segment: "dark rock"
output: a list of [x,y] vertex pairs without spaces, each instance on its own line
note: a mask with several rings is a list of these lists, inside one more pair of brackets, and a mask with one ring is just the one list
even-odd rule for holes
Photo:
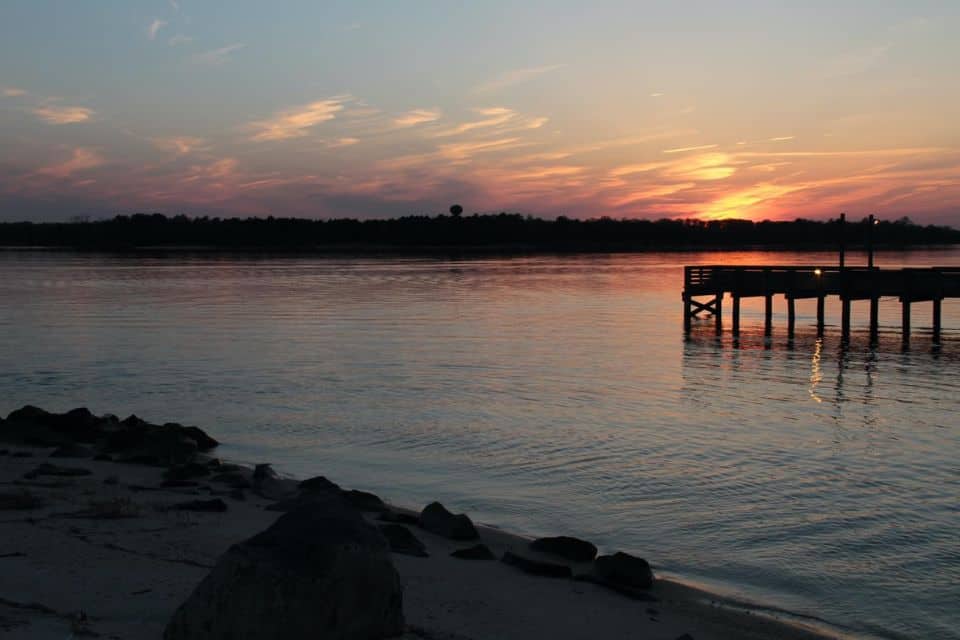
[[381,513],[378,518],[381,521],[409,525],[419,525],[419,517],[415,515],[407,513],[391,511],[388,510]]
[[548,577],[563,577],[567,578],[572,577],[572,571],[569,566],[553,563],[534,560],[517,555],[511,552],[506,551],[501,559],[503,563],[513,566],[529,574]]
[[224,512],[228,510],[228,505],[221,499],[218,498],[209,500],[194,500],[174,504],[169,507],[170,510],[201,512]]
[[400,635],[404,629],[400,579],[391,561],[386,541],[381,534],[341,500],[339,509],[320,504],[310,504],[282,516],[267,530],[242,543],[232,546],[217,562],[215,567],[174,615],[164,633],[164,640],[282,638],[286,640],[303,640],[320,638],[370,640]]
[[161,428],[148,431],[145,436],[135,455],[142,455],[155,457],[163,464],[176,465],[191,462],[198,449],[196,441],[176,430]]
[[[10,455],[10,451],[7,449],[0,449],[0,456],[6,456]],[[0,418],[0,424],[2,424],[2,418]]]
[[92,458],[95,452],[89,447],[81,444],[73,443],[58,446],[50,455],[50,457],[57,458]]
[[649,589],[653,583],[653,573],[646,560],[622,552],[618,552],[612,555],[601,556],[596,559],[594,565],[594,574],[603,581],[641,589]]
[[679,636],[674,640],[694,640],[694,637],[688,633],[685,633],[680,636]]
[[257,464],[252,475],[252,488],[254,493],[267,499],[279,501],[289,499],[297,494],[297,482],[291,479],[281,478],[270,464]]
[[231,490],[229,496],[233,499],[239,501],[246,501],[246,495],[244,490],[239,488]]
[[429,557],[425,545],[407,528],[398,524],[382,524],[377,527],[387,540],[392,552],[418,557]]
[[104,478],[103,483],[106,485],[116,485],[119,483],[119,479],[117,475],[112,475]]
[[419,525],[426,530],[449,539],[460,540],[470,540],[478,538],[479,536],[470,518],[464,514],[453,514],[438,502],[433,502],[425,507],[420,515]]
[[538,538],[530,543],[530,548],[536,551],[561,557],[574,562],[590,562],[595,559],[597,552],[596,546],[587,541],[567,536]]
[[95,416],[86,408],[77,408],[63,414],[52,413],[33,406],[28,405],[11,413],[3,424],[0,434],[4,439],[45,446],[55,446],[77,442],[91,443],[96,441],[102,434],[108,419]]
[[199,486],[198,481],[174,479],[176,480],[165,480],[160,483],[160,488],[193,488]]
[[472,560],[496,560],[495,556],[491,550],[486,545],[481,543],[470,547],[453,551],[450,555],[457,558]]
[[43,463],[28,473],[24,474],[24,478],[31,479],[40,476],[78,477],[83,476],[92,475],[90,469],[70,467],[62,467],[47,463]]
[[211,472],[207,465],[195,462],[190,462],[185,464],[169,467],[163,474],[165,479],[170,480],[187,480],[209,476]]
[[317,492],[318,491],[340,491],[340,487],[336,484],[330,481],[323,476],[316,476],[299,482],[298,488],[303,491]]
[[350,490],[343,493],[345,499],[351,504],[362,511],[373,512],[381,512],[387,510],[387,506],[379,497],[372,493],[358,490]]
[[252,487],[252,486],[246,475],[241,472],[229,471],[227,472],[219,473],[210,478],[210,481],[225,484],[232,488],[238,488],[247,489]]
[[102,453],[95,455],[93,459],[96,461],[112,461],[113,459],[114,458],[110,455],[105,453]]
[[33,457],[33,453],[28,451],[17,451],[13,453],[12,452],[11,457],[18,458],[26,458]]
[[211,450],[219,445],[220,443],[201,429],[195,426],[183,426],[176,423],[169,423],[165,426],[173,425],[176,429],[177,427],[181,433],[194,440],[197,444],[199,451],[206,452]]
[[120,422],[122,425],[129,428],[145,428],[150,424],[143,420],[134,414],[132,414]]

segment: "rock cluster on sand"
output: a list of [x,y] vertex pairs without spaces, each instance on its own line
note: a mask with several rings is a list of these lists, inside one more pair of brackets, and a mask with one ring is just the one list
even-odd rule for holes
[[455,540],[473,540],[479,537],[477,531],[469,517],[464,514],[454,514],[450,512],[439,502],[433,502],[426,506],[420,514],[419,523],[423,529],[444,537]]
[[28,445],[58,447],[52,455],[65,458],[108,457],[121,461],[157,465],[185,464],[193,461],[197,453],[209,451],[218,445],[217,441],[197,427],[171,423],[160,425],[149,423],[133,415],[123,420],[112,415],[96,416],[85,408],[78,408],[62,414],[53,413],[28,405],[10,413],[6,420],[0,421],[0,440]]
[[392,563],[386,541],[377,529],[365,521],[359,512],[338,496],[303,504],[283,515],[265,531],[229,549],[217,562],[215,567],[174,615],[164,634],[164,640],[198,640],[202,638],[229,638],[233,640],[251,640],[257,638],[364,640],[400,635],[404,627],[400,578]]

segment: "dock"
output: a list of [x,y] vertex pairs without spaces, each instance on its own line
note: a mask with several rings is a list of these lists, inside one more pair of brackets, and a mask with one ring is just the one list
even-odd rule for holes
[[960,267],[882,269],[877,267],[809,266],[688,266],[684,267],[684,334],[690,334],[693,319],[701,314],[712,314],[716,332],[720,335],[723,325],[723,300],[728,294],[732,299],[732,330],[734,337],[740,334],[740,303],[742,298],[762,296],[765,300],[765,334],[770,335],[772,328],[772,301],[774,296],[782,296],[787,300],[788,320],[788,337],[793,338],[796,324],[795,301],[799,299],[817,299],[817,335],[823,335],[825,303],[828,297],[838,297],[841,305],[841,333],[844,340],[849,340],[851,321],[851,301],[870,300],[869,327],[871,342],[877,342],[879,307],[881,297],[897,297],[901,305],[902,331],[904,344],[910,340],[911,304],[919,302],[932,302],[933,340],[939,343],[941,331],[941,307],[943,299],[960,297]]

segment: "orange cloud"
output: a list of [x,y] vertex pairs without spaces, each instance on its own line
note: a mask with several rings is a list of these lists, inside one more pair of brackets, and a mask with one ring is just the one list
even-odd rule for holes
[[83,107],[59,105],[48,105],[37,107],[32,110],[33,114],[50,124],[59,125],[86,122],[96,113],[91,109]]
[[35,175],[57,178],[67,178],[78,172],[80,172],[101,166],[105,162],[103,156],[96,151],[86,148],[79,147],[73,150],[70,158],[62,162],[40,168],[36,170]]
[[394,126],[401,128],[412,127],[417,125],[436,121],[440,118],[442,114],[440,110],[436,109],[414,109],[396,117],[393,121]]
[[339,96],[319,101],[282,111],[271,118],[253,122],[249,126],[254,132],[250,139],[257,142],[282,140],[301,137],[308,135],[310,129],[321,123],[334,119],[337,113],[342,111],[348,98],[343,96]]

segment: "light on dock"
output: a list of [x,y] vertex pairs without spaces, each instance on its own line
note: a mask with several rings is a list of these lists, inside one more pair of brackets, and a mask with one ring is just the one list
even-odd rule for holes
[[813,273],[817,276],[821,276],[822,275],[822,271],[820,268],[816,268]]

